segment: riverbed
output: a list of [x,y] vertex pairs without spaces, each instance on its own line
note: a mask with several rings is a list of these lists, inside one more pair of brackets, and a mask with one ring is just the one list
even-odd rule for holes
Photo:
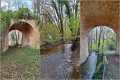
[[44,51],[41,51],[40,60],[40,79],[43,80],[43,79],[46,80],[51,80],[55,79],[53,80],[62,79],[80,79],[80,70],[78,70],[78,66],[75,65],[79,65],[78,63],[80,62],[78,61],[79,62],[75,61],[77,62],[72,61],[71,57],[74,53],[74,51],[71,51],[71,45],[73,44],[63,44],[55,47],[53,47]]

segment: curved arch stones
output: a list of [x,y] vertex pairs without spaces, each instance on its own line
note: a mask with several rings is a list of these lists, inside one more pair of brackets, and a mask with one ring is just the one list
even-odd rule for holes
[[81,1],[80,2],[80,62],[82,63],[86,60],[89,55],[88,50],[88,42],[87,38],[88,40],[87,36],[90,30],[92,30],[94,27],[99,26],[108,26],[113,29],[116,33],[117,37],[117,51],[120,55],[120,22],[119,18],[120,20],[119,13],[120,15],[119,11],[120,1],[106,1],[108,0],[104,1],[103,0],[101,1],[88,1],[90,0],[84,1],[85,0]]
[[3,51],[6,51],[8,48],[8,40],[9,42],[8,37],[8,33],[13,30],[18,30],[22,32],[23,34],[23,38],[22,45],[23,47],[27,47],[36,49],[40,49],[40,34],[38,30],[39,30],[39,28],[36,22],[36,20],[30,19],[32,20],[19,19],[17,24],[15,24],[15,20],[13,19],[11,19],[11,23],[8,27],[6,33],[5,31],[6,34],[5,35]]

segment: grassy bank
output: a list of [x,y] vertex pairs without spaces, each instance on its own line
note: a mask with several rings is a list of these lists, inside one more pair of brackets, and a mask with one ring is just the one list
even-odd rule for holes
[[35,50],[26,48],[12,48],[14,49],[10,49],[3,53],[2,53],[1,57],[2,63],[2,74],[1,72],[2,79],[14,79],[29,80],[38,79],[40,75],[39,70],[40,72],[39,68],[40,70],[40,51]]
[[92,78],[95,79],[102,79],[104,67],[103,60],[103,56],[112,55],[119,55],[115,53],[117,52],[113,51],[104,51],[102,56],[102,54],[100,54],[100,55],[97,60],[98,60],[97,63],[96,67],[96,71],[93,76]]
[[100,55],[97,60],[96,69],[96,71],[93,76],[92,79],[102,79],[104,67],[103,60],[103,55]]
[[115,54],[117,52],[113,51],[105,51],[103,52],[105,56],[111,54]]
[[41,39],[41,45],[45,43],[45,42],[49,43],[53,43],[61,40],[57,39]]
[[42,39],[41,42],[40,49],[41,51],[49,48],[52,47],[56,46],[61,44],[61,40],[57,39],[52,40],[54,39]]

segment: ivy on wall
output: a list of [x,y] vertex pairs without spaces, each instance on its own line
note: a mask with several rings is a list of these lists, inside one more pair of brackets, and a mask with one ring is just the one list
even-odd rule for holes
[[15,23],[17,24],[18,23],[18,19],[36,19],[38,21],[38,25],[40,20],[40,19],[37,15],[32,13],[28,8],[24,8],[22,5],[22,7],[18,9],[19,10],[12,12],[14,11],[10,10],[5,11],[1,10],[1,14],[0,15],[1,19],[0,20],[1,24],[2,34],[4,33],[7,27],[10,23],[11,18],[12,18],[16,19]]

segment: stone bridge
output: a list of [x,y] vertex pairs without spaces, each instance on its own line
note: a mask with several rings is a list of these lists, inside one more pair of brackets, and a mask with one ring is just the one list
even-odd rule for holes
[[10,25],[9,25],[5,31],[5,33],[3,37],[3,51],[5,51],[10,47],[8,46],[9,42],[8,33],[13,30],[20,30],[18,31],[22,32],[23,35],[22,46],[36,49],[40,49],[40,38],[39,27],[36,20],[32,19],[28,20],[23,19],[19,19],[17,22],[15,19],[11,19]]
[[117,38],[117,51],[120,55],[120,17],[119,13],[120,15],[119,11],[120,7],[119,8],[120,4],[120,1],[114,0],[116,1],[102,0],[93,1],[91,0],[92,1],[88,0],[83,0],[81,1],[80,2],[80,59],[82,64],[85,61],[89,55],[88,50],[88,35],[90,31],[94,28],[98,26],[107,26],[111,28],[116,32]]

